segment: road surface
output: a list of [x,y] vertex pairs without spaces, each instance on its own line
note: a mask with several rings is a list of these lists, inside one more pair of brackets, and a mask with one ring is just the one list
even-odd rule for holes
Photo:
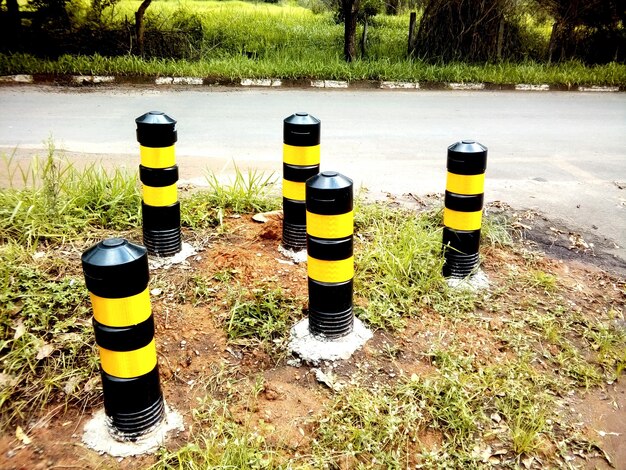
[[410,193],[417,195],[443,192],[445,186],[447,146],[462,139],[474,139],[489,147],[485,201],[501,200],[516,208],[536,209],[575,228],[613,240],[613,253],[626,260],[626,93],[477,91],[323,90],[288,89],[112,87],[87,89],[44,86],[1,86],[0,93],[0,152],[23,158],[44,147],[44,141],[51,135],[57,148],[65,149],[70,157],[83,162],[101,159],[107,164],[135,168],[139,161],[134,118],[150,110],[161,110],[178,120],[177,158],[183,178],[199,182],[206,168],[221,175],[233,173],[233,165],[281,172],[282,150],[282,119],[297,111],[307,111],[322,120],[322,170],[337,170],[353,178],[356,185],[368,188],[371,192]]

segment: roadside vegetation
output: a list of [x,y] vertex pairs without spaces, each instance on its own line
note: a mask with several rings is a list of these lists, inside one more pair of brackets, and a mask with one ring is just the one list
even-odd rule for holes
[[[306,308],[306,267],[276,261],[280,223],[255,224],[248,216],[280,207],[272,176],[237,173],[232,183],[222,184],[209,175],[210,189],[183,193],[183,236],[204,250],[185,267],[152,272],[151,286],[163,385],[167,396],[184,415],[189,432],[141,462],[156,469],[219,468],[520,468],[568,467],[577,458],[605,457],[594,438],[565,411],[576,405],[572,401],[621,379],[626,363],[626,335],[623,327],[626,284],[602,271],[567,268],[523,247],[513,236],[508,218],[486,214],[483,237],[484,266],[492,282],[489,290],[451,290],[440,275],[441,207],[420,211],[358,201],[355,213],[355,314],[377,333],[368,347],[333,368],[319,364],[326,374],[323,386],[309,367],[291,359],[286,349],[290,329]],[[59,158],[51,142],[48,154],[25,167],[7,156],[2,164],[14,184],[0,190],[0,421],[4,435],[37,433],[39,446],[58,439],[64,417],[88,414],[101,403],[97,353],[92,332],[90,306],[79,263],[81,251],[102,238],[122,235],[136,242],[140,240],[139,196],[135,173],[107,173],[96,165],[81,171]],[[210,353],[210,344],[219,344],[216,354]]]
[[[7,35],[0,38],[0,74],[85,74],[139,76],[190,76],[206,78],[215,83],[251,78],[368,80],[406,80],[424,82],[482,82],[498,84],[602,85],[623,86],[626,80],[622,43],[626,43],[624,28],[618,13],[601,13],[590,19],[586,6],[577,18],[559,18],[558,11],[539,4],[551,3],[543,0],[509,2],[505,8],[497,1],[489,12],[489,22],[474,31],[469,25],[467,41],[453,28],[446,32],[435,25],[421,27],[423,14],[430,23],[460,25],[470,18],[444,16],[465,14],[463,8],[437,6],[439,0],[421,1],[410,7],[400,2],[392,9],[382,1],[370,0],[359,2],[355,25],[355,42],[350,60],[346,60],[344,23],[345,17],[337,2],[326,0],[274,3],[190,0],[183,2],[155,1],[146,9],[142,23],[142,37],[139,41],[135,16],[141,2],[134,0],[81,2],[77,0],[46,1],[24,3],[19,11],[19,34],[8,35],[10,28],[1,28]],[[582,22],[559,50],[554,25],[562,21]],[[14,21],[10,11],[2,4],[0,22]],[[591,51],[613,51],[613,56],[594,56]],[[411,9],[417,15],[410,42]],[[485,43],[470,45],[472,38],[484,37]],[[593,47],[605,31],[609,39]],[[452,50],[435,48],[434,43],[448,45]],[[439,36],[422,37],[428,29]],[[486,8],[481,0],[473,0],[477,7]]]

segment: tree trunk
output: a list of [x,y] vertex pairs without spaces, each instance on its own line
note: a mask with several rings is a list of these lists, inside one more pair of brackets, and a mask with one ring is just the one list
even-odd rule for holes
[[363,31],[361,39],[361,57],[363,58],[365,57],[367,53],[366,48],[367,50],[367,46],[368,24],[368,20],[367,15],[365,15],[364,22]]
[[21,21],[18,0],[6,0],[6,6],[7,10],[6,14],[7,24],[6,23],[7,29],[6,34],[7,46],[12,50],[20,45]]
[[558,28],[558,22],[554,21],[556,22],[553,24],[549,42],[548,51],[548,64],[552,63],[554,51],[557,42]]
[[502,55],[504,43],[504,38],[505,22],[504,15],[500,20],[496,48],[496,56],[498,61],[502,61]]
[[413,56],[414,50],[415,32],[416,16],[416,12],[410,12],[410,18],[408,38],[408,44],[407,53],[409,57]]
[[137,46],[139,51],[139,55],[144,56],[144,42],[145,26],[144,21],[145,13],[147,9],[151,4],[152,0],[143,0],[143,1],[135,14],[135,32],[137,40]]
[[357,25],[357,17],[360,5],[360,0],[342,0],[342,4],[344,15],[344,59],[348,62],[352,62],[356,57],[356,38],[355,40]]

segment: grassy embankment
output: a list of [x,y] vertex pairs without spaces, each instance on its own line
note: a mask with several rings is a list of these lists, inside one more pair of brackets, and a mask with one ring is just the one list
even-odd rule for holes
[[[257,4],[239,2],[189,1],[184,3],[170,2],[156,2],[148,9],[148,26],[157,30],[189,31],[188,40],[178,37],[176,47],[182,48],[181,59],[156,58],[144,59],[129,55],[105,57],[99,55],[75,56],[66,55],[50,60],[22,54],[0,55],[0,74],[32,73],[122,75],[131,76],[196,76],[218,81],[252,78],[369,80],[405,80],[423,82],[479,82],[505,84],[598,85],[618,86],[626,84],[626,65],[585,66],[577,62],[549,65],[532,60],[547,45],[549,30],[545,24],[536,24],[530,19],[526,20],[527,55],[518,63],[508,62],[474,65],[464,63],[430,64],[417,60],[407,60],[408,12],[398,16],[377,15],[370,20],[367,55],[349,65],[342,60],[343,25],[335,23],[331,12],[325,11],[314,13],[311,9],[289,4],[281,5]],[[113,9],[104,10],[103,28],[120,29],[125,20],[132,18],[139,2],[124,0]]]

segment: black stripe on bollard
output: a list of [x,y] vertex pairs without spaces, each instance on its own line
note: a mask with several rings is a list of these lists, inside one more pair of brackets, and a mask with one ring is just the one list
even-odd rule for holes
[[451,173],[462,175],[475,175],[484,173],[486,169],[487,159],[487,148],[476,142],[471,140],[465,140],[452,145],[448,148],[447,159],[447,170]]
[[164,187],[176,184],[179,178],[178,166],[176,165],[166,168],[151,168],[140,165],[139,170],[140,181],[145,185],[152,187]]
[[352,308],[353,296],[353,279],[342,283],[325,283],[308,278],[309,300],[309,309],[318,312],[322,312],[329,313],[346,311]]
[[158,111],[151,111],[136,119],[137,126],[136,133],[138,142],[144,147],[157,148],[161,148],[173,146],[177,141],[177,132],[175,128],[176,121],[162,112]]
[[122,327],[113,327],[102,324],[94,318],[92,321],[94,329],[96,344],[101,347],[113,351],[133,351],[145,347],[153,340],[155,329],[153,315],[150,315],[148,319],[138,324]]
[[475,269],[479,260],[479,251],[481,230],[467,231],[454,230],[444,227],[443,232],[443,245],[445,249],[443,272],[444,277],[452,277],[463,278],[471,274]]
[[158,370],[156,365],[151,371],[138,377],[128,378],[121,378],[110,375],[101,370],[101,375],[103,391],[105,413],[112,428],[125,440],[134,440],[147,432],[160,423],[164,414],[164,403],[161,395]]
[[144,221],[143,231],[144,243],[149,253],[159,256],[171,256],[177,253],[181,250],[180,222],[180,203],[177,202],[171,205],[158,207],[148,205],[142,202],[142,210]]
[[484,194],[470,195],[457,194],[447,191],[445,193],[444,202],[445,208],[461,212],[470,212],[481,211],[483,207]]
[[325,239],[314,237],[309,235],[307,239],[307,251],[308,255],[315,259],[331,261],[341,260],[349,258],[353,256],[353,239],[351,236],[343,239]]
[[318,174],[319,172],[319,165],[307,166],[303,166],[301,167],[284,163],[283,164],[283,175],[284,179],[294,182],[305,183],[307,179]]

